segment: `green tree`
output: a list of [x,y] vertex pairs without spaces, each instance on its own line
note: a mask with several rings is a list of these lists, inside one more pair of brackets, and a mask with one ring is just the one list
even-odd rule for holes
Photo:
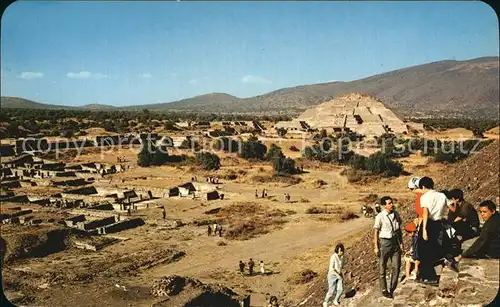
[[284,157],[283,155],[279,156],[275,156],[273,160],[273,168],[275,172],[279,175],[286,175],[295,174],[297,173],[297,169],[295,165],[295,161],[293,159]]
[[273,161],[275,158],[282,157],[284,156],[282,152],[281,148],[273,143],[269,148],[266,155],[266,160],[271,161]]
[[243,142],[241,152],[240,154],[242,158],[249,159],[255,159],[264,160],[268,148],[254,137],[250,137],[247,142]]
[[196,162],[197,164],[202,166],[204,170],[215,170],[219,169],[221,165],[219,157],[217,155],[207,152],[205,152],[201,151],[203,152],[198,152],[196,155]]
[[155,150],[152,143],[148,140],[144,140],[142,143],[142,147],[140,153],[139,151],[138,157],[137,164],[142,167],[148,167],[152,165],[153,165]]

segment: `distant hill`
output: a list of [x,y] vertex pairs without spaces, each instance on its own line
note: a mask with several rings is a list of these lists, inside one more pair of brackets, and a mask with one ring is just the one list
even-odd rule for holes
[[116,110],[117,108],[117,107],[109,105],[103,104],[88,104],[80,107],[79,108],[91,110]]
[[222,93],[211,93],[181,100],[171,102],[155,104],[139,105],[133,106],[123,107],[123,109],[136,109],[140,110],[144,109],[155,110],[163,110],[167,109],[172,110],[178,110],[201,111],[197,108],[201,108],[203,111],[214,112],[219,112],[211,109],[214,108],[219,109],[224,108],[227,106],[231,106],[241,101],[242,99],[228,94]]
[[[215,93],[198,96],[168,103],[138,105],[118,108],[128,110],[140,110],[144,109],[155,110],[185,111],[219,113],[288,114],[301,112],[310,107],[329,100],[339,95],[351,92],[359,92],[374,95],[398,114],[416,116],[437,115],[474,116],[481,117],[498,118],[499,112],[499,57],[484,57],[471,60],[462,61],[448,60],[430,63],[401,69],[349,82],[335,82],[300,86],[280,89],[266,94],[248,98],[240,98],[222,93]],[[12,103],[3,103],[4,99],[2,96],[2,107],[12,107]],[[36,107],[25,103],[26,107]],[[52,108],[61,106],[48,106]]]
[[3,108],[14,108],[37,109],[66,109],[70,108],[73,109],[73,107],[64,106],[60,105],[54,105],[41,103],[26,99],[15,97],[7,97],[3,96],[1,97],[0,106]]

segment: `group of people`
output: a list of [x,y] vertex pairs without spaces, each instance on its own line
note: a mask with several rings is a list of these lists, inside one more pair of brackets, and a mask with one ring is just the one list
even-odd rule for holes
[[[380,199],[380,211],[375,217],[373,242],[375,255],[379,258],[379,282],[383,297],[392,298],[398,283],[402,254],[405,258],[405,281],[411,279],[425,284],[438,285],[437,276],[434,267],[439,264],[448,266],[455,271],[459,271],[458,264],[462,258],[500,258],[500,215],[497,210],[497,204],[490,200],[485,200],[479,204],[479,214],[484,222],[481,229],[478,214],[472,205],[464,200],[464,193],[458,189],[447,191],[435,191],[433,179],[429,177],[413,177],[408,184],[408,188],[416,193],[415,208],[415,218],[404,226],[400,214],[395,210],[393,201],[391,197],[385,196]],[[343,277],[342,273],[344,253],[344,248],[343,244],[337,244],[331,257],[327,278],[328,284],[328,291],[322,306],[326,307],[335,292],[334,305],[338,305],[343,289]],[[411,245],[406,254],[403,238],[403,229],[411,238]],[[462,252],[462,243],[474,237],[478,237],[472,245],[466,250]],[[390,281],[388,286],[386,276],[389,258],[392,264]]]
[[[248,264],[248,275],[252,276],[254,272],[255,263],[252,258],[250,258]],[[239,270],[242,275],[245,273],[245,268],[246,266],[244,262],[240,260],[239,263]],[[265,275],[266,272],[264,263],[261,259],[260,263],[259,268],[260,266],[260,271],[261,275]]]
[[125,158],[126,157],[117,157],[117,163],[120,163],[127,162]]
[[207,232],[208,236],[211,236],[213,232],[213,234],[214,236],[219,235],[219,237],[222,237],[222,233],[223,229],[222,225],[218,224],[219,223],[215,223],[211,225],[208,225],[208,228]]
[[289,193],[284,193],[284,200],[285,202],[289,202],[291,199],[291,197]]
[[[261,197],[264,198],[266,198],[268,196],[267,191],[266,189],[263,189],[261,193]],[[255,198],[259,198],[259,194],[257,188],[255,191]]]

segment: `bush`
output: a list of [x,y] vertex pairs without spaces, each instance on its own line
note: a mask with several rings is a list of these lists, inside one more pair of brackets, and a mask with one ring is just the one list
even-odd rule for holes
[[241,151],[240,155],[242,158],[249,159],[255,159],[264,160],[267,151],[267,147],[259,141],[255,137],[251,137],[248,141],[244,142],[243,142]]
[[345,172],[345,174],[349,183],[353,183],[361,181],[366,174],[367,176],[367,172],[362,170],[352,169],[347,169]]
[[139,154],[138,155],[138,159],[137,164],[142,167],[148,167],[154,165],[162,165],[169,162],[169,156],[167,151],[165,147],[159,148],[153,145],[153,143],[149,140],[143,140],[143,145]]
[[290,158],[286,158],[283,156],[279,156],[274,159],[273,164],[273,168],[278,175],[282,175],[285,174],[289,175],[298,173],[297,169],[295,166],[295,162],[294,160]]
[[266,155],[266,159],[269,161],[273,161],[277,158],[284,157],[284,156],[280,147],[272,143],[268,150]]
[[293,145],[289,147],[289,150],[296,152],[297,152],[301,151],[294,145]]
[[197,141],[192,137],[186,137],[185,141],[184,139],[179,148],[182,149],[199,150],[201,147]]
[[225,152],[229,152],[231,153],[238,152],[239,150],[239,142],[233,139],[230,139],[226,137],[221,137],[215,142],[213,146],[215,150],[221,150]]
[[306,214],[326,214],[330,213],[327,207],[320,207],[315,206],[311,207],[306,210]]
[[371,155],[367,158],[365,162],[365,166],[366,170],[367,170],[373,174],[382,174],[387,177],[394,176],[398,176],[403,172],[403,167],[401,163],[393,161],[390,156],[379,151],[379,152]]
[[71,129],[66,129],[62,132],[61,136],[65,138],[72,138],[74,135],[74,131]]
[[198,165],[202,165],[203,169],[208,170],[215,170],[219,169],[221,165],[219,157],[217,155],[207,152],[198,152],[196,155],[196,162]]
[[359,218],[359,216],[352,212],[346,212],[341,215],[341,220],[344,221],[350,220],[352,219]]
[[318,276],[319,275],[315,272],[309,269],[306,269],[302,271],[295,274],[294,275],[294,276],[289,279],[288,278],[288,282],[295,284],[304,284],[308,283]]

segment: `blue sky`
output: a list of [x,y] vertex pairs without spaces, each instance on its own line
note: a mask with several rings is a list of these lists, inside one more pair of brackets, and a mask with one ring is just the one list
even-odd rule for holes
[[400,68],[447,59],[462,60],[499,54],[499,33],[497,17],[489,6],[481,2],[180,2],[23,2],[14,2],[3,14],[1,32],[1,95],[22,97],[46,103],[73,105],[93,103],[124,105],[167,102],[212,92],[222,92],[241,97],[250,97],[285,87],[331,81],[349,81]]

